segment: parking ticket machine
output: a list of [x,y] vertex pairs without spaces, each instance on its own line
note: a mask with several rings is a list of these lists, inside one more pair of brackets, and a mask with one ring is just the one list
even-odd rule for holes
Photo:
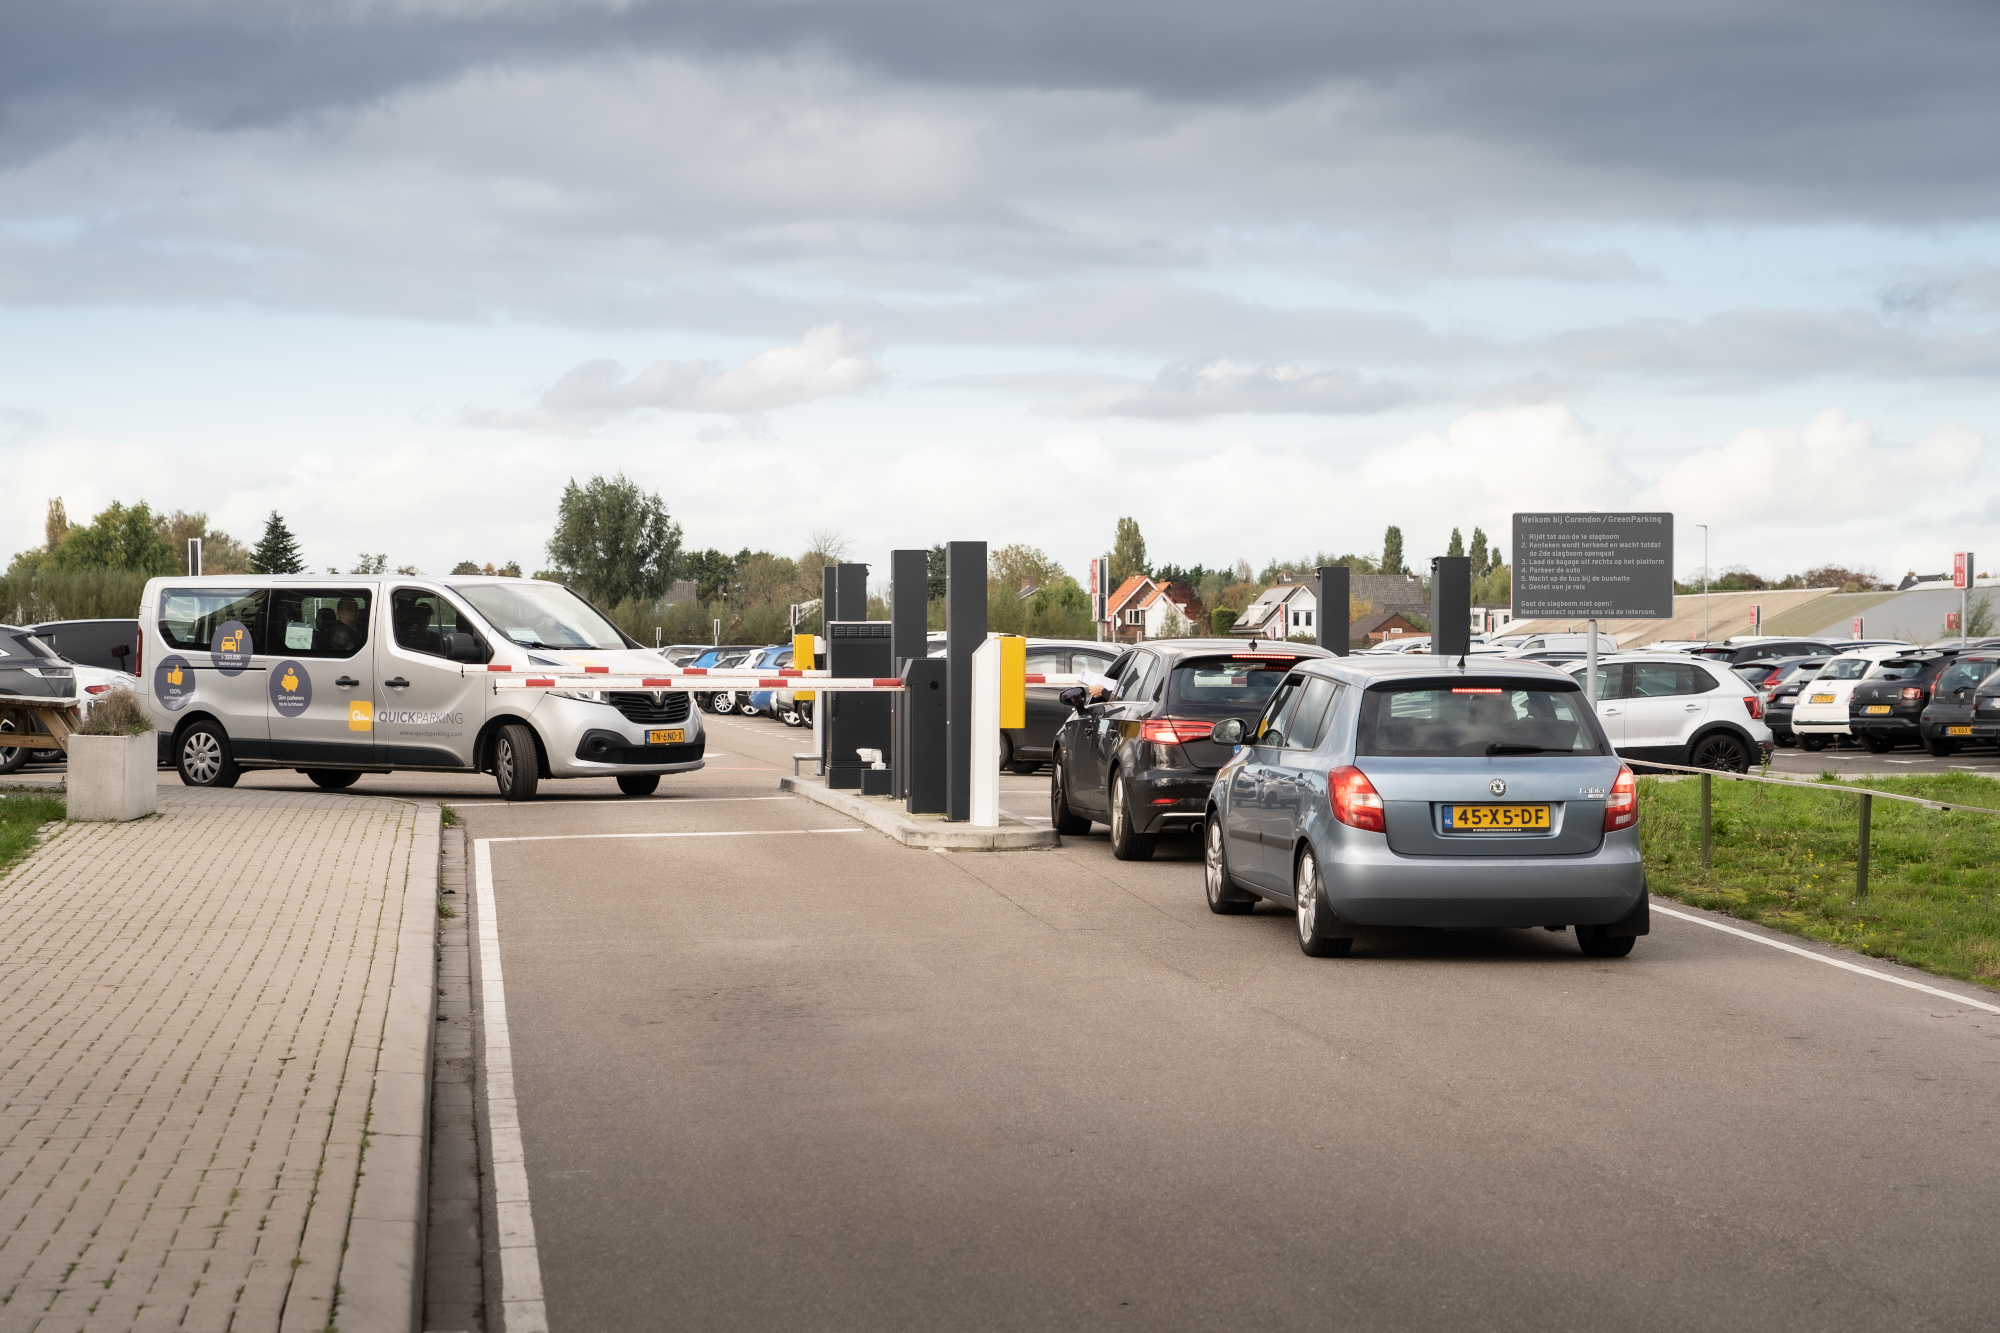
[[[887,770],[875,770],[856,753],[861,749],[880,750],[886,757],[893,754],[893,696],[888,694],[835,692],[821,695],[827,721],[823,731],[826,741],[825,770],[829,788],[861,789],[870,794],[888,794],[891,789]],[[895,678],[896,673],[892,650],[891,621],[833,621],[826,626],[827,670],[838,678]]]

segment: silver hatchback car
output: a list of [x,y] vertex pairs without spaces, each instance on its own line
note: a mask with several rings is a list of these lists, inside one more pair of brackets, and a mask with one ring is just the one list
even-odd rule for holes
[[1299,664],[1273,694],[1261,718],[1217,722],[1213,739],[1238,747],[1215,779],[1204,829],[1207,903],[1219,915],[1248,912],[1260,897],[1295,911],[1300,948],[1315,958],[1348,954],[1357,926],[1574,929],[1583,952],[1598,957],[1625,956],[1649,927],[1649,903],[1639,841],[1636,785],[1574,679],[1547,665],[1488,657],[1406,656],[1313,659]]

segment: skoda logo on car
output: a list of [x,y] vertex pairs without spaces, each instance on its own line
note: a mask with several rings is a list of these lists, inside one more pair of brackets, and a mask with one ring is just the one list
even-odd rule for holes
[[1503,779],[1495,778],[1489,784],[1489,792],[1496,797],[1502,796],[1506,793],[1507,785]]

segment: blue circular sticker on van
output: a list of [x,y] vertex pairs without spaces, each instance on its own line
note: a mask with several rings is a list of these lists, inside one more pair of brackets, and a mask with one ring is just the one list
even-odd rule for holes
[[185,659],[177,655],[165,657],[156,667],[154,685],[155,694],[160,703],[170,711],[178,711],[188,703],[195,691],[194,671]]
[[240,622],[234,620],[225,623],[216,630],[211,646],[211,655],[214,666],[225,676],[235,677],[248,667],[254,651],[250,631]]
[[269,695],[273,707],[280,716],[295,717],[307,710],[311,701],[312,689],[309,676],[305,668],[297,661],[287,660],[275,665],[270,674]]

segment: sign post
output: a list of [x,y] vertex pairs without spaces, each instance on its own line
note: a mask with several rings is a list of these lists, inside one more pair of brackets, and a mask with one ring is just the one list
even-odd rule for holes
[[1587,619],[1586,694],[1594,703],[1597,696],[1598,619],[1671,619],[1674,613],[1672,566],[1674,517],[1671,513],[1518,512],[1513,515],[1513,617]]
[[1967,643],[1967,619],[1969,594],[1975,578],[1975,564],[1973,551],[1954,553],[1953,584],[1961,593],[1961,607],[1959,617],[1959,626],[1962,652]]

